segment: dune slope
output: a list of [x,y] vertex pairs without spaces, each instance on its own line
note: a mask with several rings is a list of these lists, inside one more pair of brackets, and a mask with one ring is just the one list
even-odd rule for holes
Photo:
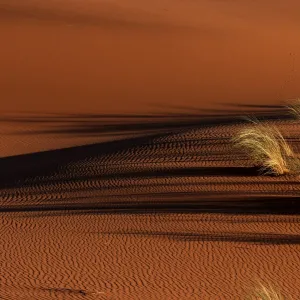
[[[212,116],[202,120],[196,116],[175,116],[157,121],[123,121],[107,127],[101,121],[97,130],[125,130],[136,128],[135,133],[123,138],[72,147],[0,158],[1,181],[0,192],[1,232],[1,297],[12,299],[241,299],[248,294],[258,281],[271,282],[297,299],[300,292],[298,288],[299,276],[299,178],[295,176],[272,177],[259,175],[258,171],[243,153],[232,147],[231,137],[246,124],[237,117]],[[265,112],[264,117],[279,126],[296,152],[299,152],[298,133],[298,124],[287,119],[277,120],[279,111]]]

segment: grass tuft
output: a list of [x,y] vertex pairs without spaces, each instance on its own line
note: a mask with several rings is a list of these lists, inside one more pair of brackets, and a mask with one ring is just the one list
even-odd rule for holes
[[273,175],[281,175],[300,172],[300,162],[276,126],[266,123],[260,123],[256,120],[251,120],[252,124],[239,132],[233,139],[234,144],[246,152],[256,165],[258,165],[262,174]]
[[270,286],[266,286],[262,284],[260,284],[259,288],[256,289],[252,296],[250,296],[249,300],[287,300],[280,292],[275,290],[274,288]]
[[287,108],[291,116],[292,115],[296,120],[300,120],[300,98],[292,100],[291,100],[287,106]]

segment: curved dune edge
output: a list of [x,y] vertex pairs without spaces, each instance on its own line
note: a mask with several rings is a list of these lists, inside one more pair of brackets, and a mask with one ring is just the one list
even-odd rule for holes
[[299,264],[299,176],[261,176],[245,154],[232,148],[231,138],[244,124],[240,117],[241,112],[260,117],[273,123],[282,131],[295,152],[299,154],[299,124],[290,121],[277,99],[293,99],[300,95],[300,58],[299,19],[300,4],[298,0],[273,1],[153,0],[0,0],[0,66],[0,299],[8,300],[129,299],[243,299],[252,293],[258,282],[266,282],[296,299],[300,299]]
[[[0,239],[2,267],[0,271],[1,283],[0,297],[11,299],[189,299],[241,299],[250,294],[258,281],[274,283],[282,291],[288,291],[291,297],[299,296],[299,207],[299,176],[261,176],[245,154],[233,147],[231,139],[246,123],[234,114],[230,116],[213,116],[200,118],[196,116],[170,116],[153,120],[148,116],[142,120],[132,119],[108,121],[95,120],[82,123],[73,122],[58,126],[47,125],[40,129],[46,141],[48,134],[65,138],[91,132],[97,136],[109,132],[111,136],[109,140],[26,154],[4,157],[0,159],[0,208],[1,220]],[[299,153],[298,132],[299,124],[291,121],[285,112],[279,108],[260,112],[257,116],[278,126],[295,152]],[[116,131],[130,134],[124,138],[113,138]]]

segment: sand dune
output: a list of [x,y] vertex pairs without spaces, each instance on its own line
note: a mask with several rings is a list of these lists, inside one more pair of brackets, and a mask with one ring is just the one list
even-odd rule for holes
[[[231,137],[246,123],[234,116],[213,116],[205,118],[174,116],[156,122],[143,120],[139,121],[120,120],[111,127],[101,121],[96,128],[101,132],[112,132],[136,128],[135,134],[124,138],[84,145],[7,157],[0,159],[1,184],[0,189],[1,237],[1,297],[10,299],[243,299],[253,290],[258,281],[271,282],[297,299],[300,293],[298,288],[299,276],[299,178],[294,176],[271,177],[259,175],[258,171],[243,153],[232,147]],[[283,109],[267,109],[256,114],[278,125],[295,151],[299,153],[298,132],[299,125],[291,121]]]
[[299,263],[299,176],[263,177],[245,154],[232,146],[232,136],[246,124],[241,115],[254,115],[277,125],[297,154],[300,152],[299,125],[288,116],[282,100],[300,96],[300,62],[300,2],[295,0],[280,1],[146,0],[0,0],[0,104],[0,299],[8,300],[75,299],[244,299],[260,281],[276,286],[294,299],[300,298]]
[[299,218],[294,216],[239,216],[212,214],[133,214],[129,213],[113,214],[102,214],[94,211],[90,214],[83,212],[46,215],[42,214],[18,214],[2,215],[1,240],[10,241],[4,245],[1,254],[2,267],[1,296],[5,299],[142,299],[243,299],[243,295],[247,295],[260,279],[274,283],[297,299],[299,295],[299,235]]
[[298,32],[300,7],[298,1],[272,1],[272,5],[267,1],[181,1],[177,0],[153,1],[78,1],[31,1],[1,0],[0,5],[0,34],[2,39],[0,57],[1,111],[44,111],[59,112],[139,113],[165,111],[171,106],[180,106],[184,103],[187,107],[211,108],[221,103],[240,103],[273,104],[281,100],[299,96],[300,60]]

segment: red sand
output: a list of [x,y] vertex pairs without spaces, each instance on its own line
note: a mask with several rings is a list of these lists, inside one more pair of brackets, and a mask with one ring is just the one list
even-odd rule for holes
[[264,103],[273,104],[278,101],[299,96],[300,64],[299,18],[300,1],[204,1],[155,0],[151,1],[129,0],[125,1],[59,0],[55,1],[1,0],[0,5],[0,25],[1,47],[0,57],[1,111],[93,112],[128,113],[168,110],[175,106],[210,108],[219,103]]
[[0,0],[0,85],[1,107],[0,132],[0,299],[18,300],[65,299],[243,299],[252,292],[258,281],[273,285],[294,299],[300,299],[299,243],[299,176],[268,177],[259,175],[245,154],[232,147],[231,138],[242,125],[235,115],[258,110],[266,118],[280,117],[285,119],[275,121],[295,151],[299,152],[299,124],[286,119],[285,111],[268,106],[281,104],[281,100],[300,96],[300,42],[298,37],[300,25],[300,1],[195,1],[163,0],[141,1],[59,0],[37,1]]
[[[0,203],[1,219],[0,235],[1,287],[0,296],[6,299],[142,299],[245,299],[260,282],[273,285],[295,299],[300,297],[299,264],[299,176],[272,177],[259,175],[245,155],[233,149],[230,139],[236,130],[242,127],[238,120],[226,124],[225,120],[209,125],[203,121],[184,127],[185,123],[179,118],[176,131],[168,132],[166,123],[164,132],[158,132],[153,136],[138,134],[134,137],[119,140],[112,143],[101,142],[89,145],[1,159]],[[286,121],[278,124],[283,132],[288,136],[295,151],[299,152],[299,144],[296,139],[300,126]]]

